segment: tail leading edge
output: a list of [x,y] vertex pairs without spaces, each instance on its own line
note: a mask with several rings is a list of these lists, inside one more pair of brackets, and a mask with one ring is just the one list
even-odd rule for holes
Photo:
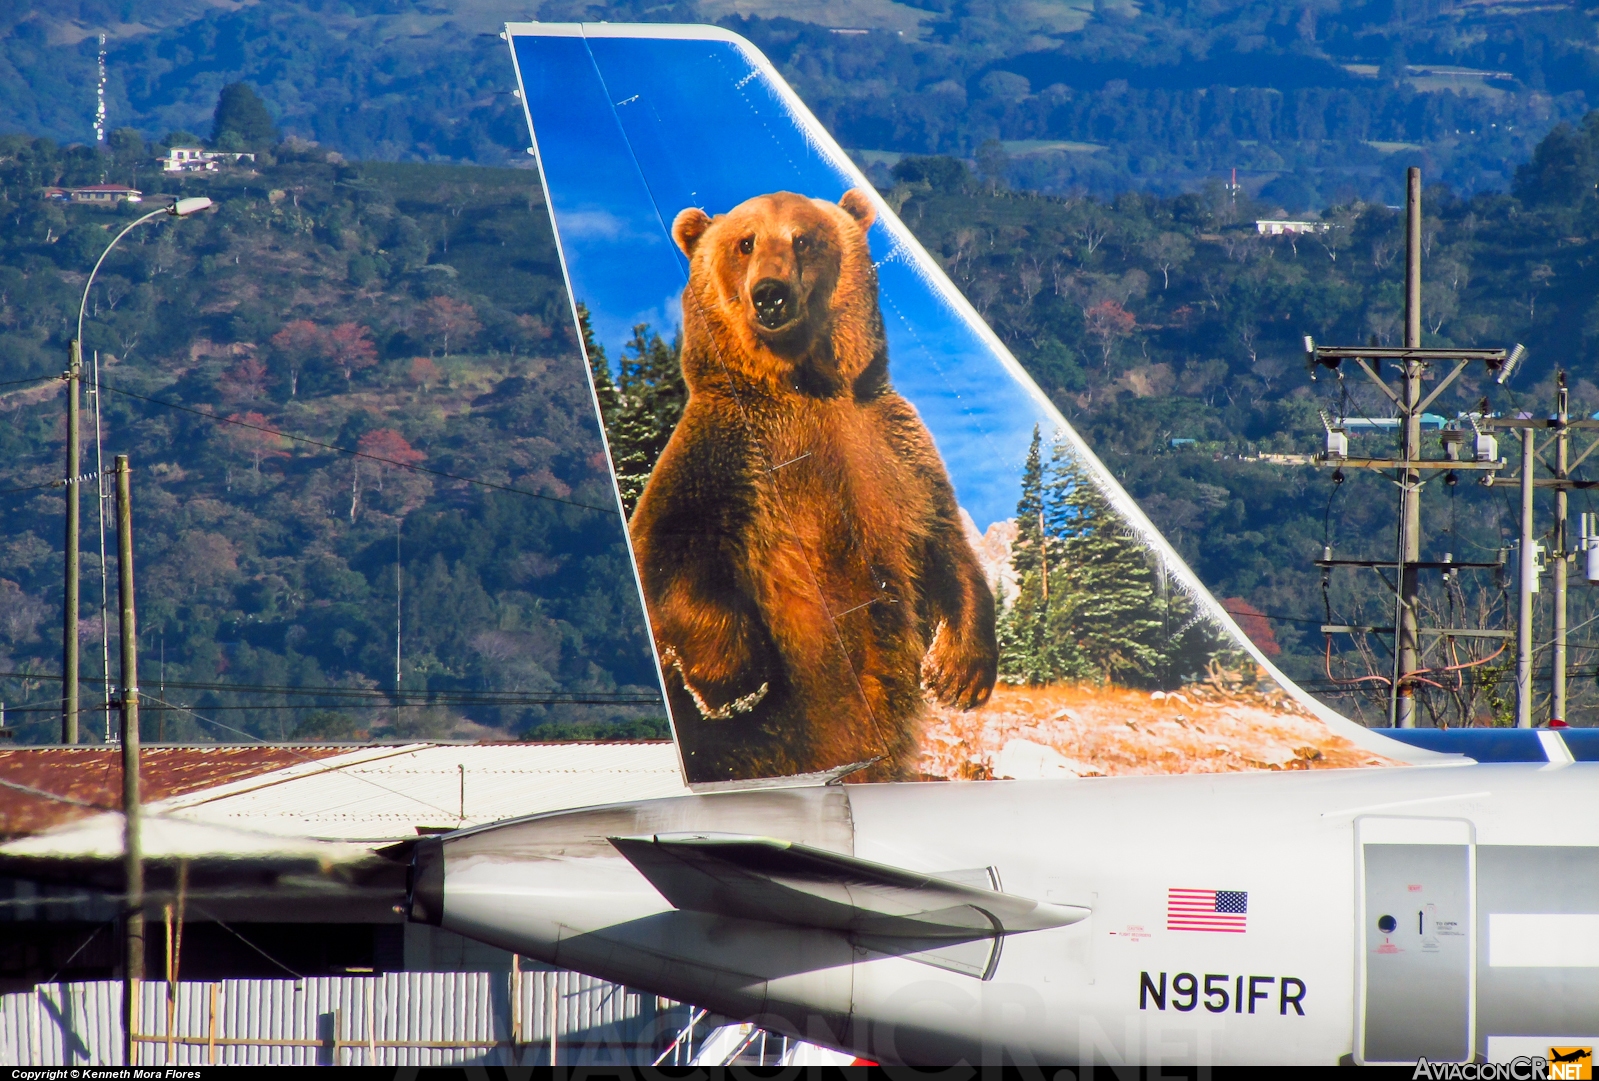
[[691,783],[803,774],[874,759],[865,779],[1018,777],[1458,762],[1374,733],[1328,709],[1284,676],[1232,620],[765,58],[741,37],[712,26],[527,23],[505,27],[572,300],[583,337],[677,742]]

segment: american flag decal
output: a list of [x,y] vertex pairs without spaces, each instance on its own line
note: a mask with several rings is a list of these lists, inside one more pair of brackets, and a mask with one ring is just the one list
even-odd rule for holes
[[1246,931],[1247,910],[1248,904],[1246,891],[1168,888],[1167,929],[1177,931],[1228,932],[1241,933]]

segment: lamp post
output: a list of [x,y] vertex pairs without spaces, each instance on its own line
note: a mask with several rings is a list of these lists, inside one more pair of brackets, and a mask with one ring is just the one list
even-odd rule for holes
[[79,309],[76,334],[69,347],[69,368],[64,374],[67,384],[67,446],[63,634],[63,688],[61,742],[74,745],[79,739],[79,563],[81,442],[79,428],[79,407],[82,372],[82,340],[84,316],[88,297],[98,270],[117,243],[137,226],[161,216],[186,217],[213,206],[212,200],[203,196],[176,200],[173,204],[140,216],[115,236],[95,263],[86,283]]

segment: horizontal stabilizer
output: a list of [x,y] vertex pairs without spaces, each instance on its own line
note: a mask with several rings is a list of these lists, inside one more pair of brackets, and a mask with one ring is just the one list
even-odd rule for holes
[[967,939],[1066,926],[1089,916],[1089,909],[1044,903],[998,891],[913,872],[772,838],[707,834],[662,834],[649,837],[614,837],[609,840],[676,908],[719,915],[890,938]]

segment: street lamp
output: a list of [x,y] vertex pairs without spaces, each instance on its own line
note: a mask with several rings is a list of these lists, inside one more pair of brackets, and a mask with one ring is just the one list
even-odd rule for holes
[[63,687],[61,739],[64,744],[76,744],[79,739],[79,540],[80,522],[79,479],[81,452],[79,425],[79,407],[82,366],[82,339],[84,315],[90,291],[98,270],[117,243],[137,226],[162,216],[178,218],[189,216],[213,206],[212,200],[204,197],[178,199],[172,204],[139,217],[114,237],[94,265],[86,283],[78,315],[76,335],[69,346],[69,369],[63,374],[67,382],[67,453],[66,490],[65,567],[63,625]]

